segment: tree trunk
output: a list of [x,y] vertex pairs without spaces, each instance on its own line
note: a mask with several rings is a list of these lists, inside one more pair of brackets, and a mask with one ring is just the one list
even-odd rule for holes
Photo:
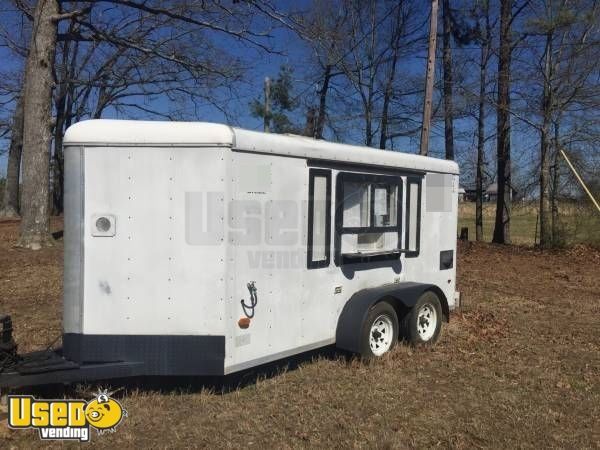
[[451,35],[452,31],[451,15],[450,10],[450,0],[443,0],[442,4],[443,12],[443,86],[444,111],[445,133],[445,157],[449,160],[454,160],[453,121],[453,95],[452,88],[453,84],[452,69]]
[[552,240],[553,246],[563,245],[560,229],[558,200],[560,175],[559,156],[560,143],[559,136],[559,129],[560,125],[558,121],[554,125],[554,137],[553,170],[551,195],[550,204],[551,202],[552,220]]
[[0,212],[0,217],[5,218],[19,218],[19,184],[23,137],[23,94],[18,98],[11,127],[11,140],[8,155],[6,181],[3,202],[3,208]]
[[550,133],[552,108],[551,87],[551,80],[552,34],[547,32],[544,62],[542,110],[542,122],[540,146],[541,153],[539,186],[540,192],[540,204],[539,208],[540,214],[540,247],[547,248],[552,246],[551,208],[550,201],[550,151],[551,147],[550,142]]
[[306,116],[306,121],[305,128],[302,135],[309,137],[314,138],[316,126],[315,127],[316,117],[316,111],[314,107],[310,107],[307,111]]
[[54,130],[54,154],[52,160],[52,169],[53,177],[52,181],[53,187],[52,191],[53,203],[53,215],[60,215],[63,211],[63,199],[64,195],[63,190],[64,176],[63,140],[65,120],[65,98],[63,97],[57,105],[56,112],[56,124]]
[[52,238],[49,231],[49,155],[51,140],[52,112],[53,67],[56,47],[57,29],[56,17],[59,12],[58,0],[39,0],[35,8],[31,44],[26,64],[24,86],[23,172],[22,217],[21,234],[17,245],[25,248],[36,249],[52,244]]
[[315,130],[315,139],[322,139],[324,129],[326,113],[326,102],[330,79],[331,79],[332,67],[331,65],[326,65],[325,70],[322,87],[319,92],[319,106],[318,113]]
[[371,24],[370,43],[368,49],[367,59],[368,63],[368,74],[367,97],[365,112],[366,146],[371,147],[373,143],[374,134],[373,129],[373,120],[374,98],[376,71],[375,58],[377,37],[376,16],[377,11],[376,6],[377,1],[371,1],[370,6],[370,18]]
[[[271,81],[269,77],[266,77],[264,81],[264,132],[268,133],[270,130],[271,113],[270,112],[270,99]],[[96,112],[99,110],[96,108]]]
[[[489,55],[489,34],[486,34],[485,41],[481,45],[480,68],[479,103],[478,108],[478,132],[477,153],[476,176],[476,241],[483,241],[483,172],[484,154],[485,132],[485,101],[486,79],[487,63]],[[486,22],[489,24],[489,20]]]
[[390,84],[386,88],[384,95],[384,99],[380,124],[380,136],[379,149],[385,149],[388,138],[387,129],[388,131],[389,113],[389,105],[391,97],[391,92],[392,90]]
[[389,106],[391,98],[392,92],[392,88],[391,83],[389,80],[384,95],[384,99],[380,124],[380,136],[379,149],[385,149],[388,138],[387,129],[388,131],[389,113]]
[[60,87],[55,105],[56,111],[56,122],[54,128],[54,154],[52,160],[52,172],[53,176],[52,181],[53,215],[60,215],[63,210],[63,182],[64,178],[63,171],[63,156],[62,151],[64,127],[65,123],[65,115],[67,90],[64,81]]
[[369,103],[366,108],[365,113],[365,145],[371,148],[373,139],[372,124],[372,114],[371,110],[372,106],[369,99]]
[[509,109],[510,105],[510,76],[511,54],[511,42],[510,29],[512,0],[501,0],[500,5],[501,10],[500,17],[500,42],[498,68],[497,132],[497,194],[495,223],[493,237],[493,243],[510,244],[511,182],[510,125]]

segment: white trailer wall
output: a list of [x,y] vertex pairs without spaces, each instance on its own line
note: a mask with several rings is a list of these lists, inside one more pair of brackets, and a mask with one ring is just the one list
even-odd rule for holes
[[[433,212],[428,210],[426,204],[427,176],[422,180],[420,234],[420,251],[417,257],[406,257],[404,252],[397,261],[366,265],[357,270],[355,266],[336,266],[333,260],[335,225],[335,184],[339,170],[332,170],[331,227],[331,262],[328,267],[307,269],[307,225],[309,168],[306,159],[244,152],[231,151],[228,172],[231,176],[230,184],[228,229],[229,243],[227,275],[228,323],[225,370],[230,372],[312,348],[334,343],[338,317],[347,300],[359,290],[384,284],[412,281],[436,284],[443,290],[452,306],[455,283],[454,270],[440,271],[440,250],[455,250],[456,210],[456,191],[450,184],[445,211]],[[250,302],[247,283],[255,281],[258,292],[258,302],[248,329],[241,328],[236,324],[239,318],[245,317],[240,301]],[[403,212],[406,204],[406,177],[402,177],[404,185]],[[448,175],[451,184],[457,177]]]
[[[83,154],[85,184],[83,242],[85,250],[83,261],[84,271],[82,321],[81,329],[85,334],[196,335],[223,335],[225,305],[225,243],[220,234],[207,229],[208,217],[202,214],[206,209],[202,202],[216,201],[222,205],[225,191],[225,149],[140,147],[114,147],[86,147]],[[103,215],[114,217],[116,229],[114,236],[95,236],[95,218]],[[224,219],[221,207],[219,221]]]

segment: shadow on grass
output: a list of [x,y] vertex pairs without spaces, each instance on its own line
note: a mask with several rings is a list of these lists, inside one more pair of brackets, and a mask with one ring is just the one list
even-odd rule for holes
[[289,371],[294,371],[304,364],[319,359],[334,361],[341,360],[348,364],[356,357],[352,354],[338,349],[333,345],[301,353],[293,356],[224,376],[142,376],[126,378],[98,380],[93,382],[81,383],[42,385],[11,389],[11,394],[33,395],[38,398],[90,398],[100,389],[107,389],[114,394],[114,398],[121,398],[133,391],[144,393],[170,394],[177,393],[194,393],[206,391],[216,395],[223,395],[253,385],[262,380],[273,378]]

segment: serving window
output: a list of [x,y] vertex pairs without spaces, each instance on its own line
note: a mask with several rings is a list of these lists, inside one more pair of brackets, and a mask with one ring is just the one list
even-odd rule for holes
[[369,174],[350,172],[339,172],[336,180],[334,260],[336,265],[396,259],[403,253],[408,257],[418,257],[420,253],[422,186],[423,175],[418,173],[394,176]]
[[401,207],[403,182],[401,177],[353,173],[340,173],[337,178],[336,189],[336,264],[358,260],[385,259],[397,257],[401,250]]
[[366,231],[377,229],[385,230],[384,229],[396,227],[398,222],[397,206],[399,197],[398,193],[401,180],[390,182],[389,183],[362,181],[344,181],[342,188],[342,206],[343,216],[342,225],[344,229],[362,228]]

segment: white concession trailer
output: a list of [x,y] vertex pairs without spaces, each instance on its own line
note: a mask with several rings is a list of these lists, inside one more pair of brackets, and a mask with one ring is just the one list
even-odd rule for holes
[[443,322],[455,306],[458,167],[455,162],[397,152],[333,143],[298,136],[267,134],[210,123],[92,120],[74,124],[65,135],[64,328],[61,362],[52,370],[43,370],[4,376],[4,385],[138,375],[223,375],[329,344],[368,356],[381,356],[401,337],[415,344],[436,342]]

